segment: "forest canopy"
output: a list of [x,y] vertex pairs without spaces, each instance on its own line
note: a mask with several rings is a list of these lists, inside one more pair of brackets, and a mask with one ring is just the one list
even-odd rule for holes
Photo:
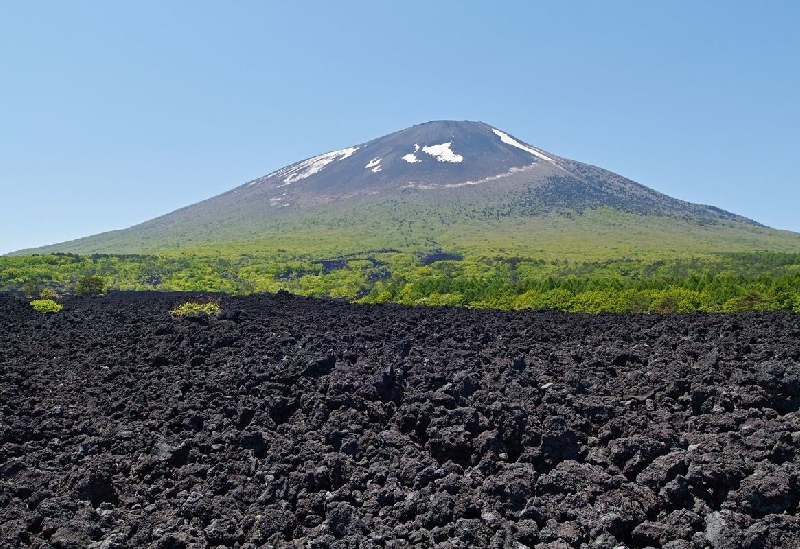
[[423,254],[384,249],[337,257],[315,257],[282,251],[237,254],[115,255],[56,254],[0,257],[0,291],[22,291],[26,288],[39,288],[58,295],[82,292],[81,281],[102,280],[107,290],[195,291],[240,294],[285,290],[296,294],[345,299],[365,303],[391,302],[412,305],[443,305],[507,309],[557,309],[576,312],[675,312],[800,311],[800,254],[767,252],[716,254],[671,259],[638,257],[589,261],[515,256],[499,253],[492,256],[472,256],[449,251]]

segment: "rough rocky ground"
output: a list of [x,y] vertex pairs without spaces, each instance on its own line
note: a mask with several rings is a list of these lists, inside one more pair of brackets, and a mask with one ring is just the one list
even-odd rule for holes
[[188,298],[177,294],[116,294],[97,299],[70,299],[59,314],[44,317],[13,296],[0,295],[0,546],[5,547],[285,547],[338,548],[405,547],[672,548],[800,548],[800,466],[800,314],[587,316],[547,312],[503,312],[357,305],[285,296],[222,297],[220,317],[170,318],[168,311]]

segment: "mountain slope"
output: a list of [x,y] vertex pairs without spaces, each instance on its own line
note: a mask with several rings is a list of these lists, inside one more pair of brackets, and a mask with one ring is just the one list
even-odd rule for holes
[[[495,247],[503,244],[502,234],[532,240],[556,227],[569,240],[573,230],[593,234],[590,221],[616,220],[618,231],[614,238],[623,243],[636,239],[637,232],[659,234],[666,244],[678,240],[684,248],[711,251],[742,249],[800,250],[800,235],[770,230],[751,220],[714,207],[689,203],[664,195],[612,172],[560,157],[527,144],[498,129],[480,122],[439,121],[422,124],[361,144],[306,159],[239,186],[222,194],[124,230],[110,232],[34,250],[38,252],[127,253],[210,248],[222,246],[312,248],[322,253],[356,252],[370,245],[411,249],[468,246],[468,235],[479,235]],[[658,247],[657,237],[639,243],[642,249]],[[598,248],[610,245],[601,240],[587,243]]]

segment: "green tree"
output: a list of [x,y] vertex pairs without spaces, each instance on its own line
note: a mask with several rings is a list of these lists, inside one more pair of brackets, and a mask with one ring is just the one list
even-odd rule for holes
[[90,296],[102,295],[105,291],[105,282],[103,278],[95,275],[88,275],[90,276],[85,276],[79,279],[75,285],[74,290],[76,294]]
[[25,296],[31,299],[35,299],[40,297],[42,291],[42,287],[38,282],[34,281],[27,281],[23,287],[23,292]]

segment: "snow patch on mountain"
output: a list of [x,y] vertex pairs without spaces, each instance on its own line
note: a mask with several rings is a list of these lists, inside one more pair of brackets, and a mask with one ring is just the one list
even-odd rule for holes
[[381,170],[381,165],[380,165],[382,158],[378,157],[371,159],[369,163],[365,166],[365,169],[370,169],[374,173],[380,172]]
[[512,167],[506,172],[491,176],[478,180],[470,180],[458,183],[440,184],[425,184],[413,182],[408,183],[401,188],[415,188],[423,190],[429,190],[445,188],[455,188],[478,185],[489,182],[505,178],[516,173],[537,169],[537,164],[532,164],[524,167]]
[[277,187],[285,186],[306,178],[321,171],[327,165],[335,161],[343,160],[349,157],[357,151],[359,147],[351,147],[322,154],[303,161],[274,172],[268,175],[267,178],[280,178],[284,182]]
[[517,141],[513,138],[501,131],[493,128],[493,132],[500,137],[502,142],[520,149],[549,162],[556,163],[553,159],[542,153]]
[[417,163],[422,161],[420,160],[419,160],[415,154],[411,153],[405,155],[401,158],[408,163]]
[[441,143],[443,144],[422,147],[422,151],[434,157],[441,162],[450,162],[457,163],[463,161],[463,156],[455,153],[450,148],[453,142]]

